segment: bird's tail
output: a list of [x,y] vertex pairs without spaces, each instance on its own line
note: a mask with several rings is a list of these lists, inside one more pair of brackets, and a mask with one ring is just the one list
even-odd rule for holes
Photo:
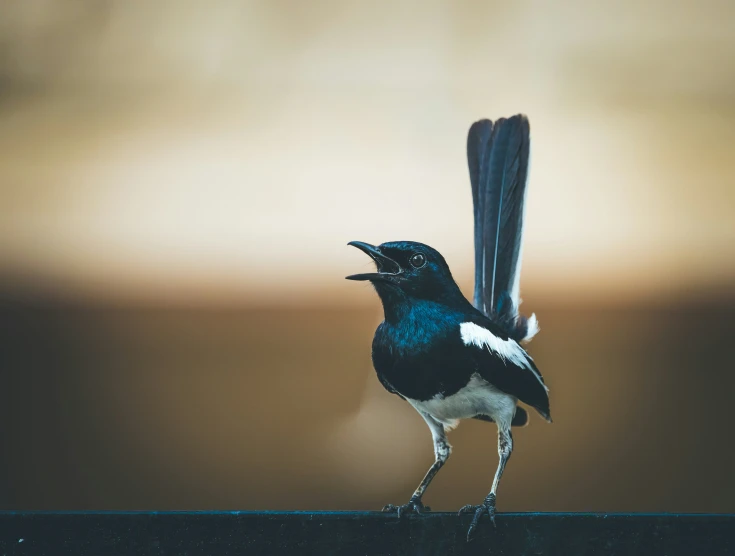
[[[516,406],[515,413],[511,423],[511,427],[525,427],[528,423],[529,419],[528,414],[522,407]],[[491,417],[487,415],[482,414],[472,417],[475,419],[492,423],[495,422]]]
[[503,327],[510,336],[518,341],[528,341],[539,331],[535,314],[528,318],[519,314],[523,220],[530,145],[529,124],[525,115],[516,115],[507,119],[501,118],[494,123],[489,120],[476,121],[469,130],[467,148],[474,209],[475,273],[474,306]]

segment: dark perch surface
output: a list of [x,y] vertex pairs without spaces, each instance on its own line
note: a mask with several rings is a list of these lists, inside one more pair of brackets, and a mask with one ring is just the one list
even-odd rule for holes
[[185,554],[231,555],[236,554],[438,554],[491,554],[495,555],[556,554],[571,556],[580,554],[659,555],[718,555],[735,554],[735,514],[607,514],[511,513],[498,515],[496,530],[485,521],[468,544],[465,539],[470,516],[459,518],[453,513],[437,513],[422,517],[397,518],[376,512],[93,512],[87,513],[3,512],[0,516],[0,555],[75,555],[79,556]]

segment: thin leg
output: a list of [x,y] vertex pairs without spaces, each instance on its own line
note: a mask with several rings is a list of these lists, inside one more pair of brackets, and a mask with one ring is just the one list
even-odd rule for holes
[[426,489],[436,474],[446,462],[451,452],[451,445],[447,442],[444,426],[429,415],[423,412],[419,412],[427,423],[431,431],[434,444],[435,460],[429,469],[407,504],[400,506],[389,504],[384,507],[382,511],[396,511],[399,517],[404,513],[409,513],[413,512],[420,514],[424,511],[430,511],[430,508],[423,505],[422,501],[422,497]]
[[465,506],[459,510],[459,514],[474,510],[474,516],[469,529],[467,537],[469,541],[472,532],[476,527],[483,514],[487,513],[495,526],[495,510],[497,490],[504,470],[512,452],[513,443],[510,429],[498,429],[498,445],[499,461],[490,493],[488,494],[483,503],[477,506],[471,505]]

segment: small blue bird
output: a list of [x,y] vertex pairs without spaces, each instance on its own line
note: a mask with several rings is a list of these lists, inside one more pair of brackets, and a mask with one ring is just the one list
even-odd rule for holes
[[425,244],[409,241],[388,242],[377,246],[357,241],[348,243],[369,255],[376,264],[376,272],[352,275],[346,279],[370,281],[381,299],[385,318],[376,330],[372,346],[373,364],[382,385],[411,404],[428,424],[433,438],[435,461],[407,503],[399,506],[387,505],[383,511],[394,511],[399,515],[428,511],[421,500],[425,490],[452,453],[445,434],[463,419],[472,418],[497,423],[499,462],[490,492],[481,504],[464,506],[458,513],[475,512],[467,535],[468,540],[483,514],[488,514],[494,524],[498,484],[512,450],[511,426],[524,426],[528,419],[527,413],[516,404],[520,401],[530,406],[551,423],[548,389],[535,363],[519,343],[529,341],[539,330],[535,314],[528,319],[518,313],[523,220],[530,138],[528,119],[521,114],[494,122],[482,120],[470,126],[467,147],[474,208],[475,270],[474,306],[463,296],[441,254]]

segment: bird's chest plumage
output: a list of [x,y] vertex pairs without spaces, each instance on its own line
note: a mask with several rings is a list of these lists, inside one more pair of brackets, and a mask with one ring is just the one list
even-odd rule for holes
[[447,396],[455,393],[466,386],[476,368],[475,364],[463,347],[459,331],[460,316],[428,310],[416,310],[395,323],[384,322],[377,329],[373,343],[372,357],[375,369],[382,384],[389,390],[414,400],[428,400],[438,395]]

